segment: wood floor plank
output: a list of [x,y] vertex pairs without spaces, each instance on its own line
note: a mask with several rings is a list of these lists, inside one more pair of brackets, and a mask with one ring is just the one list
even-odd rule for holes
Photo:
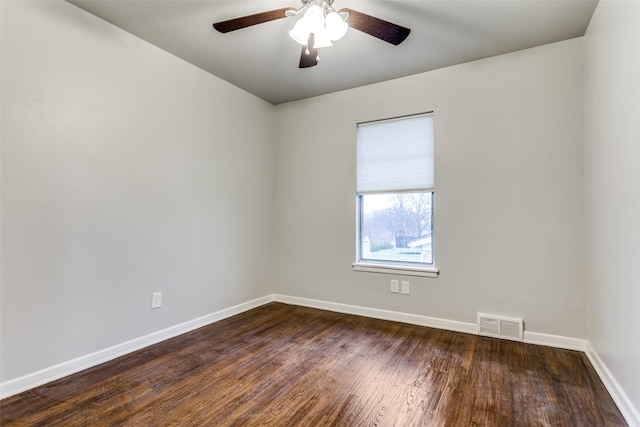
[[0,424],[7,426],[55,425],[68,426],[138,425],[143,426],[185,425],[252,426],[626,426],[620,413],[583,353],[471,335],[275,303],[271,303],[10,398],[0,401]]

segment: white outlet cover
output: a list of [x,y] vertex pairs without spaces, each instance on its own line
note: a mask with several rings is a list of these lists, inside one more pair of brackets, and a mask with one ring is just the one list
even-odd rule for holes
[[401,281],[401,293],[407,295],[411,294],[410,293],[410,282],[408,281]]
[[153,309],[160,308],[162,303],[162,293],[160,292],[154,292],[152,295],[152,301],[151,308]]
[[399,291],[399,281],[394,279],[390,281],[390,291],[393,293],[398,293]]

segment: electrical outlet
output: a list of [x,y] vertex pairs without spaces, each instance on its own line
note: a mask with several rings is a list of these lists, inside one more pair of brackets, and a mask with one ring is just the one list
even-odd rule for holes
[[154,292],[152,295],[152,301],[151,308],[153,309],[160,308],[162,304],[162,293],[160,292]]
[[410,293],[410,282],[408,281],[401,281],[401,293],[407,295],[411,294]]
[[390,283],[390,292],[394,293],[398,293],[399,291],[399,281],[397,280],[391,280]]

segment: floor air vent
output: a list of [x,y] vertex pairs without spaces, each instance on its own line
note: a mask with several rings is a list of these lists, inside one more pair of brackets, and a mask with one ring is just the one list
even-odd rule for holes
[[522,341],[523,339],[523,319],[509,318],[479,313],[478,312],[477,322],[478,334],[506,339]]

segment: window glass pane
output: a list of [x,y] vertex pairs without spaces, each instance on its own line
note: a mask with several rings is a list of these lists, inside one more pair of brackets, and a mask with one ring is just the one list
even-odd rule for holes
[[433,218],[433,192],[415,192],[407,193],[367,194],[360,196],[360,260],[375,261],[433,264],[433,247],[432,240]]

